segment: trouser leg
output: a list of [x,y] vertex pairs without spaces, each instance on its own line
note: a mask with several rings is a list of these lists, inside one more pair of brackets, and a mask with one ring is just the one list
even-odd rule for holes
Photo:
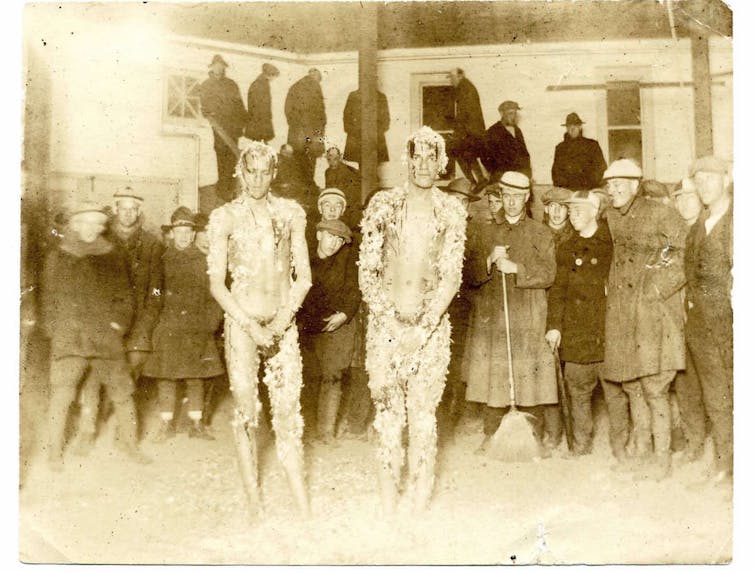
[[624,458],[626,447],[629,437],[630,420],[629,417],[629,400],[628,396],[625,392],[622,384],[600,379],[601,384],[605,398],[608,413],[609,425],[609,438],[612,451],[616,458]]
[[138,438],[138,421],[135,403],[133,397],[135,386],[130,366],[125,359],[108,360],[102,359],[93,359],[91,365],[91,375],[99,378],[106,389],[107,393],[113,404],[117,423],[117,443],[126,450],[132,452],[136,449]]
[[564,372],[565,385],[570,398],[573,433],[574,451],[580,454],[586,453],[591,450],[593,434],[592,399],[593,391],[599,381],[598,370],[600,363],[582,364],[566,362]]
[[550,447],[557,447],[562,439],[562,434],[563,430],[562,426],[561,411],[560,404],[547,404],[542,406],[542,413],[544,429],[544,436],[547,443]]
[[645,397],[650,410],[651,420],[651,431],[653,439],[655,454],[666,456],[670,454],[671,422],[669,387],[675,375],[676,371],[672,370],[640,378]]
[[172,420],[174,417],[177,381],[170,379],[161,379],[157,381],[158,391],[158,406],[161,419],[166,420]]
[[686,353],[686,371],[678,373],[675,383],[675,388],[682,428],[687,442],[687,446],[690,453],[701,451],[704,445],[705,431],[705,411],[703,402],[701,385],[691,353],[687,344]]
[[95,436],[100,402],[102,380],[98,376],[89,374],[84,380],[79,396],[79,403],[81,407],[79,418],[79,430],[82,435],[87,435],[92,437]]
[[217,163],[218,179],[216,193],[219,198],[225,201],[229,201],[233,199],[233,194],[234,184],[233,175],[237,159],[236,150],[228,146],[220,136],[215,134],[214,148],[216,155]]
[[711,432],[715,449],[715,467],[717,471],[723,471],[732,472],[733,464],[733,375],[732,364],[723,353],[711,336],[690,329],[687,338],[690,344],[693,361],[698,375],[702,391],[705,408],[711,423]]
[[485,436],[491,437],[497,430],[505,413],[509,410],[509,407],[497,407],[485,406],[483,412],[483,431]]
[[192,421],[197,422],[201,420],[204,403],[204,379],[186,379],[186,392],[188,413],[189,417]]
[[641,379],[622,383],[623,389],[628,396],[630,407],[630,413],[633,426],[632,433],[636,442],[635,456],[642,457],[648,454],[651,449],[651,412],[644,393]]
[[361,434],[365,432],[369,423],[370,414],[373,408],[372,397],[368,385],[368,377],[366,371],[363,367],[356,367],[350,369],[348,421],[348,427],[350,431],[357,434]]
[[48,454],[51,460],[55,461],[60,460],[64,445],[66,425],[70,408],[76,396],[77,386],[86,373],[89,367],[89,362],[86,358],[78,357],[67,357],[53,360],[50,365],[50,398],[48,410]]

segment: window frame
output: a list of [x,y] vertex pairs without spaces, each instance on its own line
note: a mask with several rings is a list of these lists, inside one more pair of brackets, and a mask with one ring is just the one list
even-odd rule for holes
[[179,68],[165,68],[163,71],[163,90],[162,113],[162,121],[163,125],[168,125],[188,127],[202,127],[207,123],[202,113],[200,100],[197,110],[199,114],[195,117],[181,117],[170,114],[169,104],[171,85],[171,78],[176,76],[184,78],[190,78],[196,80],[198,86],[203,82],[202,72],[195,70]]

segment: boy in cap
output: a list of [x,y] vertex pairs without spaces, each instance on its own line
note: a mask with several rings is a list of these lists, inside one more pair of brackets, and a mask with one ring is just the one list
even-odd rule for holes
[[[276,154],[272,148],[259,142],[251,142],[242,151],[236,170],[243,190],[239,197],[211,212],[208,230],[210,249],[207,258],[211,292],[225,312],[226,359],[235,409],[233,424],[244,482],[253,513],[261,510],[258,486],[256,431],[261,406],[258,394],[260,361],[263,365],[262,380],[268,387],[272,409],[272,425],[275,433],[277,454],[284,468],[298,508],[303,515],[309,515],[309,504],[304,477],[302,436],[303,421],[299,411],[302,382],[302,370],[295,316],[311,285],[311,273],[305,237],[306,220],[304,211],[296,202],[271,195],[269,191],[276,169]],[[230,289],[225,285],[229,274],[233,277]]]
[[359,254],[352,240],[352,232],[345,223],[337,219],[326,219],[316,225],[317,246],[316,255],[311,261],[312,285],[305,299],[298,317],[303,332],[312,337],[314,354],[319,364],[320,384],[317,421],[319,438],[329,443],[334,436],[343,383],[352,361],[358,321],[353,320],[358,310],[361,298],[358,286],[357,259]]
[[174,434],[173,422],[176,398],[176,389],[178,381],[185,381],[188,412],[190,421],[189,438],[213,439],[202,423],[204,400],[204,381],[224,373],[214,336],[222,318],[222,311],[210,293],[206,257],[194,244],[195,230],[194,214],[187,207],[178,207],[171,216],[168,248],[163,256],[164,282],[161,288],[161,308],[157,325],[153,333],[153,351],[144,368],[145,375],[157,381],[161,424],[154,438],[154,442],[163,442]]
[[72,208],[65,234],[57,247],[49,254],[45,263],[42,285],[43,324],[51,345],[48,461],[53,470],[62,471],[65,428],[70,407],[76,397],[78,385],[83,381],[81,392],[82,415],[79,430],[79,443],[86,452],[93,444],[96,428],[96,415],[102,385],[113,403],[117,425],[117,445],[132,459],[140,463],[150,462],[137,448],[137,428],[136,409],[133,398],[134,383],[126,356],[124,339],[133,317],[127,268],[122,257],[102,235],[108,217],[98,205],[83,201]]
[[[498,183],[504,207],[496,213],[492,224],[470,228],[467,247],[470,284],[477,289],[464,361],[468,386],[466,400],[484,404],[484,438],[478,452],[485,451],[491,437],[495,433],[506,410],[510,405],[510,391],[507,374],[509,367],[513,369],[516,405],[536,415],[539,437],[546,437],[548,444],[555,440],[559,427],[548,427],[553,417],[544,417],[541,405],[558,403],[554,358],[544,339],[547,313],[547,290],[554,280],[556,268],[553,238],[547,227],[526,215],[526,204],[530,197],[530,179],[520,172],[506,172]],[[509,363],[506,352],[503,280],[507,281],[513,364]]]
[[551,171],[553,185],[571,190],[587,190],[599,187],[606,167],[606,163],[599,143],[595,140],[583,136],[583,127],[584,123],[576,112],[572,112],[567,115],[565,122],[562,126],[566,127],[566,131],[561,142],[556,146]]
[[567,189],[553,186],[548,189],[543,195],[542,199],[545,209],[544,223],[546,224],[553,234],[555,250],[572,236],[573,229],[569,221],[569,215],[567,202],[571,198],[572,192]]
[[731,298],[733,255],[733,226],[732,183],[727,164],[718,158],[708,156],[697,159],[691,166],[690,174],[706,212],[692,227],[687,237],[685,258],[687,309],[686,336],[691,358],[700,383],[706,413],[710,420],[714,449],[714,463],[707,477],[710,483],[731,485],[733,462],[733,317]]
[[[620,469],[639,470],[643,474],[661,481],[669,476],[672,470],[670,454],[671,422],[669,387],[677,372],[685,368],[683,316],[681,289],[685,281],[683,265],[684,241],[687,230],[677,213],[668,206],[639,195],[642,169],[629,158],[613,161],[604,175],[613,206],[606,213],[614,247],[607,292],[604,379],[622,384],[629,397],[635,444],[635,460],[620,465]],[[654,443],[654,456],[650,455]]]
[[363,217],[359,267],[359,283],[368,311],[366,343],[366,366],[369,376],[369,385],[376,410],[374,425],[379,437],[379,474],[383,511],[389,515],[395,510],[402,466],[404,462],[403,431],[408,424],[409,498],[417,510],[423,510],[429,502],[434,484],[437,435],[435,412],[442,395],[450,354],[450,324],[446,311],[460,285],[465,241],[466,213],[459,203],[433,185],[448,161],[442,136],[426,126],[411,135],[407,142],[406,157],[409,163],[409,182],[391,190],[377,192],[370,200]]
[[606,223],[600,221],[603,193],[598,189],[587,192],[579,191],[567,200],[570,221],[576,233],[560,245],[556,253],[557,269],[555,280],[548,293],[547,331],[545,337],[552,348],[560,348],[560,357],[565,363],[564,375],[567,391],[570,397],[574,442],[573,453],[578,456],[588,454],[592,449],[593,431],[591,404],[593,391],[597,384],[601,384],[606,400],[610,424],[610,441],[613,453],[619,459],[624,458],[629,428],[628,399],[620,385],[603,379],[601,373],[604,350],[606,287],[613,249],[611,237]]

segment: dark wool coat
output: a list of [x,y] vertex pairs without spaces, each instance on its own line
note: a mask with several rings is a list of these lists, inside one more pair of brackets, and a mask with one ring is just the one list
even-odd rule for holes
[[312,286],[306,296],[298,317],[303,331],[310,334],[320,333],[325,324],[324,319],[337,312],[345,313],[349,322],[353,319],[358,310],[361,299],[361,295],[358,284],[358,270],[357,265],[359,249],[356,241],[349,244],[344,244],[337,253],[322,260],[316,253],[311,260]]
[[152,378],[165,379],[208,378],[222,374],[224,370],[214,336],[223,316],[222,310],[210,293],[206,256],[193,245],[182,251],[170,245],[163,255],[164,281],[161,290],[159,319],[153,334],[153,352],[144,366],[144,375]]
[[[130,326],[133,316],[131,293],[125,261],[109,242],[100,236],[93,244],[87,244],[75,238],[74,233],[69,231],[58,247],[51,251],[45,261],[42,280],[42,318],[44,331],[51,341],[51,358],[56,359],[68,356],[95,357],[110,359],[123,359],[125,355],[124,336]],[[119,329],[114,328],[111,323],[119,325]]]
[[[349,94],[343,113],[344,130],[347,136],[344,154],[344,160],[360,163],[361,157],[361,93],[359,89]],[[389,129],[390,121],[389,109],[386,95],[377,90],[377,146],[378,162],[384,162],[389,161],[389,157],[386,143],[385,132]]]
[[219,126],[229,138],[235,141],[243,134],[244,127],[247,121],[247,114],[241,96],[240,90],[236,82],[226,77],[218,78],[211,76],[200,85],[200,96],[203,115]]
[[298,153],[313,146],[320,151],[324,151],[321,139],[325,135],[326,117],[324,99],[320,84],[315,80],[307,75],[296,82],[289,89],[285,102],[285,113],[289,128],[287,141]]
[[151,351],[151,335],[157,320],[160,304],[158,295],[162,282],[162,263],[161,258],[164,251],[164,245],[152,234],[140,228],[127,239],[122,239],[118,234],[111,230],[106,237],[127,261],[128,276],[131,287],[135,316],[131,329],[128,334],[126,342],[128,350]]
[[527,217],[512,225],[505,220],[502,208],[496,215],[493,224],[471,225],[468,231],[468,275],[470,283],[476,290],[464,358],[463,379],[468,381],[466,400],[484,403],[493,407],[504,407],[510,405],[508,374],[509,364],[507,359],[502,280],[502,275],[494,267],[487,273],[486,260],[494,246],[507,246],[510,259],[518,265],[518,274],[506,274],[516,403],[522,406],[558,403],[554,358],[545,340],[547,309],[547,288],[552,285],[556,270],[553,236],[546,226]]
[[361,197],[361,178],[359,170],[342,162],[333,168],[329,166],[325,173],[325,184],[326,188],[337,188],[345,193],[347,204],[346,209],[341,219],[352,229],[356,230],[360,222],[363,211]]
[[[666,371],[685,369],[683,311],[681,289],[684,283],[684,255],[687,227],[675,210],[653,200],[638,196],[621,209],[610,208],[607,212],[607,219],[614,246],[608,284],[606,317],[604,375],[607,380],[623,382]],[[664,266],[660,260],[664,250],[667,262]]]
[[561,244],[556,253],[557,271],[554,283],[548,293],[548,307],[547,330],[557,329],[561,334],[560,358],[564,361],[585,364],[602,361],[604,357],[604,344],[606,301],[606,289],[613,251],[612,239],[606,223],[602,222],[593,236],[586,239],[574,231],[570,238]]
[[688,234],[685,253],[686,297],[688,310],[686,328],[689,338],[696,335],[703,339],[705,334],[712,333],[712,337],[722,356],[723,363],[732,369],[733,331],[733,315],[731,299],[733,256],[733,218],[731,205],[728,211],[713,227],[711,233],[707,236],[704,224],[707,218],[707,214],[699,218]]
[[485,125],[479,97],[477,90],[473,84],[466,78],[462,78],[459,82],[454,91],[456,109],[454,127],[454,135],[461,137],[465,137],[469,135],[484,136],[485,132]]
[[599,143],[595,140],[583,137],[572,138],[566,133],[563,141],[556,146],[551,172],[553,185],[572,190],[588,190],[600,187],[603,174],[607,166]]
[[530,156],[522,132],[518,126],[515,127],[515,138],[499,120],[487,130],[485,137],[485,148],[481,158],[484,165],[493,176],[501,174],[507,171],[518,171],[531,177],[531,169]]
[[269,79],[263,74],[261,74],[250,84],[247,95],[248,121],[246,128],[246,137],[256,141],[269,141],[273,139],[275,135],[272,119],[271,102],[271,92]]

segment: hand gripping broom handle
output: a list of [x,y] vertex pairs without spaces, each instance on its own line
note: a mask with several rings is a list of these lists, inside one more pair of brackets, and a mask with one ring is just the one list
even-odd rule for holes
[[501,273],[502,277],[503,292],[504,312],[506,337],[506,341],[508,365],[508,373],[510,392],[510,402],[511,408],[515,408],[515,392],[513,372],[512,353],[510,335],[510,327],[509,312],[507,292],[507,282],[505,273]]

